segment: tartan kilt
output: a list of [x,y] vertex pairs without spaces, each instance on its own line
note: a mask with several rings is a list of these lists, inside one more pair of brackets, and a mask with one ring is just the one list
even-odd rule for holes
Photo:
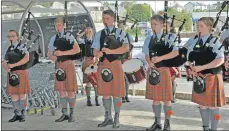
[[75,67],[72,61],[70,60],[66,60],[68,61],[60,62],[56,62],[56,69],[60,68],[64,70],[66,74],[66,78],[65,81],[57,81],[56,76],[57,75],[53,75],[55,76],[55,87],[54,85],[55,90],[61,92],[61,91],[70,92],[74,92],[78,90],[78,88],[76,76]]
[[146,92],[145,96],[147,100],[148,99],[156,101],[171,101],[173,97],[172,92],[172,84],[171,75],[170,71],[168,67],[160,67],[162,68],[158,68],[158,70],[160,73],[160,78],[161,76],[160,82],[156,85],[151,85],[149,82],[149,73],[150,69],[148,69],[147,74],[147,78],[146,76],[147,81],[146,86]]
[[90,82],[88,78],[87,74],[84,73],[84,72],[86,68],[87,67],[91,64],[93,64],[93,58],[95,57],[84,57],[83,66],[82,65],[83,77],[83,83],[89,83]]
[[200,94],[195,93],[194,89],[192,92],[192,102],[199,104],[203,106],[217,107],[221,107],[225,105],[226,103],[225,99],[225,95],[223,83],[223,78],[222,74],[218,74],[214,75],[213,74],[209,74],[205,76],[206,87],[206,91],[204,93]]
[[[117,60],[114,61],[110,63],[106,58],[104,61],[99,63],[98,67],[98,71],[97,75],[98,85],[97,87],[98,91],[98,95],[102,96],[106,96],[121,97],[125,96],[125,86],[124,73],[122,67],[121,61]],[[112,71],[113,75],[113,80],[111,82],[107,82],[103,81],[101,73],[104,68],[107,68]]]
[[11,86],[9,83],[9,75],[7,75],[7,94],[10,95],[18,95],[29,94],[31,91],[29,79],[28,70],[18,70],[16,71],[12,71],[15,73],[18,75],[19,75],[20,82],[19,85],[15,86]]

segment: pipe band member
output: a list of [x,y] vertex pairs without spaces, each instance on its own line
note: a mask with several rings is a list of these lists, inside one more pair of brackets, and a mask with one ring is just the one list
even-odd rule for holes
[[155,33],[152,35],[147,37],[144,43],[143,50],[144,55],[145,53],[145,58],[149,66],[149,70],[147,71],[147,75],[149,79],[150,70],[156,69],[160,74],[160,79],[159,77],[160,82],[158,84],[154,85],[151,84],[147,78],[146,89],[146,99],[153,100],[153,104],[152,107],[155,114],[155,122],[152,124],[153,125],[145,130],[155,130],[162,129],[161,120],[161,107],[162,109],[161,101],[164,102],[164,109],[165,115],[164,130],[170,130],[170,120],[172,113],[173,115],[171,101],[173,98],[172,83],[171,76],[169,68],[164,66],[156,67],[155,65],[162,62],[164,60],[170,59],[176,57],[178,48],[174,46],[171,53],[165,54],[160,55],[162,56],[152,56],[153,51],[155,52],[159,52],[162,50],[158,50],[157,46],[163,46],[162,44],[166,45],[167,44],[172,45],[174,40],[175,40],[176,36],[175,34],[171,34],[170,40],[169,38],[169,34],[164,34],[163,30],[165,25],[165,21],[163,17],[159,15],[155,15],[151,17],[151,25],[152,31]]
[[[113,123],[113,128],[118,128],[120,127],[119,120],[120,109],[122,105],[121,97],[125,96],[125,90],[124,73],[122,68],[122,64],[118,56],[125,53],[129,51],[129,46],[127,41],[128,40],[123,37],[126,35],[124,31],[121,33],[121,30],[114,27],[114,23],[115,15],[113,11],[111,10],[107,10],[103,11],[103,22],[106,27],[102,30],[96,33],[95,37],[93,41],[92,48],[94,48],[94,56],[98,58],[100,58],[100,64],[99,62],[97,81],[98,79],[98,95],[103,96],[103,103],[105,110],[105,118],[103,122],[99,124],[98,123],[98,127],[104,127],[108,125],[112,125]],[[113,97],[113,103],[115,111],[114,122],[113,120],[111,115],[112,115],[111,107],[112,103],[112,98],[110,97]],[[111,49],[113,47],[117,47],[119,48]]]
[[[18,32],[14,30],[10,30],[8,33],[8,40],[11,41],[12,41],[13,51],[17,52],[21,52],[25,53],[25,56],[19,61],[13,64],[9,64],[6,62],[10,59],[14,59],[12,58],[5,58],[3,62],[3,66],[6,71],[8,72],[7,87],[7,94],[11,96],[12,100],[12,103],[15,115],[14,115],[12,119],[9,120],[9,122],[14,122],[18,120],[20,121],[18,122],[24,122],[25,120],[25,109],[27,105],[26,93],[27,94],[29,94],[31,92],[30,88],[30,84],[29,79],[28,70],[21,70],[15,69],[25,64],[29,61],[29,53],[25,47],[23,52],[23,45],[24,46],[22,43],[19,47],[19,36]],[[9,78],[11,73],[16,73],[14,74],[18,75],[19,80],[19,84],[15,86],[12,86],[9,81]],[[7,50],[5,54],[7,54],[11,49],[11,45]]]
[[[91,48],[93,41],[94,34],[94,30],[90,27],[87,27],[83,33],[77,35],[77,40],[80,44],[84,44],[85,54],[82,56],[84,56],[83,67],[83,73],[85,70],[85,68],[94,63],[94,61],[93,48]],[[84,88],[86,88],[87,100],[87,106],[92,106],[91,99],[91,94],[90,96],[91,92],[90,94],[91,90],[91,87],[94,87],[95,94],[95,98],[96,106],[100,106],[98,99],[97,86],[98,85],[94,85],[90,82],[88,77],[87,74],[84,73],[83,82],[86,83],[86,87]],[[85,38],[81,38],[85,33],[86,37]]]
[[[130,102],[128,95],[129,91],[129,83],[127,79],[127,77],[125,77],[125,84],[126,94],[123,98],[122,96],[122,101],[123,103],[128,102]],[[132,57],[132,49],[134,48],[130,48],[130,50],[127,54],[127,58],[124,58],[122,61],[123,64],[124,62],[131,59]],[[125,31],[125,28],[124,21],[119,21],[118,24],[118,28],[124,31]],[[132,36],[130,35],[127,36],[127,37],[129,44],[133,46],[133,41],[134,41]]]
[[[211,35],[214,21],[214,19],[210,17],[203,17],[201,18],[200,18],[197,24],[197,30],[200,35],[198,40],[196,37],[191,37],[184,46],[184,47],[188,49],[188,57],[189,57],[191,53],[197,50],[199,50],[199,52],[203,52],[204,47],[213,47],[212,51],[210,52],[215,53],[216,57],[210,62],[202,65],[197,65],[197,61],[205,61],[206,57],[195,56],[194,60],[196,64],[192,68],[192,73],[194,76],[198,76],[202,75],[204,78],[205,85],[206,89],[203,93],[196,93],[193,89],[192,96],[192,102],[196,103],[200,105],[199,109],[202,120],[202,125],[204,130],[217,130],[218,124],[219,124],[220,116],[219,107],[221,107],[225,105],[225,96],[223,82],[222,71],[221,66],[224,62],[224,51],[222,47],[221,50],[218,50],[221,44],[218,40],[214,44],[214,40],[217,38],[213,37],[209,39]],[[209,72],[204,74],[203,75],[204,72]],[[208,124],[211,123],[211,125]],[[207,56],[210,57],[212,56]]]
[[[54,121],[57,122],[61,122],[65,120],[68,120],[68,122],[72,122],[75,121],[74,116],[74,109],[76,105],[76,100],[75,93],[78,89],[77,80],[76,78],[75,67],[71,56],[80,52],[80,50],[77,42],[73,35],[71,35],[68,31],[67,34],[64,30],[64,18],[62,17],[58,17],[55,22],[55,26],[58,33],[55,35],[51,37],[48,47],[48,58],[55,62],[56,70],[55,84],[54,85],[55,91],[58,91],[60,94],[60,103],[62,107],[62,116],[58,119]],[[63,51],[61,51],[61,49],[71,45],[69,44],[73,44],[72,49]],[[59,72],[64,78],[62,81],[58,79]],[[68,116],[68,113],[67,106],[69,102],[70,112]],[[59,46],[58,48],[56,47]]]
[[228,53],[229,49],[228,50],[229,46],[229,29],[225,29],[222,34],[220,38],[220,42],[225,45],[225,55],[226,59],[224,64],[225,68],[224,72],[225,71],[229,69],[229,51]]

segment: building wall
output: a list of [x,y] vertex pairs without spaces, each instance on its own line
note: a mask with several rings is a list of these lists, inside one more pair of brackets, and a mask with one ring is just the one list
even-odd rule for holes
[[193,4],[189,3],[185,5],[185,10],[188,12],[193,12],[194,8]]

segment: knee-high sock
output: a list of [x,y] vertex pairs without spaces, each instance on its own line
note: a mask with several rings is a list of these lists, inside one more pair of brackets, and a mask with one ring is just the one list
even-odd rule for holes
[[122,103],[121,98],[113,98],[113,102],[115,111],[115,113],[120,113],[120,109],[122,105]]
[[26,99],[24,100],[20,100],[20,111],[22,110],[26,110],[25,109],[27,105],[27,103]]
[[[110,119],[112,119],[112,113],[111,109],[112,101],[111,97],[108,99],[104,99],[103,97],[103,103],[105,110],[107,113],[107,117]],[[105,115],[105,117],[106,117],[106,116]]]
[[71,108],[75,108],[76,104],[76,98],[75,97],[73,98],[68,98],[69,107]]
[[199,108],[199,109],[201,116],[204,129],[205,128],[209,128],[209,124],[210,120],[209,117],[210,113],[209,115],[209,109],[207,108],[208,109],[203,109]]
[[217,130],[217,129],[219,122],[220,118],[219,109],[218,108],[216,109],[209,109],[210,111],[211,127],[211,130]]
[[161,124],[161,107],[162,109],[161,104],[157,105],[155,105],[153,104],[152,106],[155,116],[157,124]]
[[66,97],[61,97],[60,99],[60,103],[62,108],[67,108],[68,100],[68,98]]
[[98,96],[98,92],[96,87],[94,87],[95,95],[96,96]]
[[129,86],[128,80],[126,78],[125,80],[125,86],[126,92],[126,96],[128,96]]
[[90,97],[91,87],[90,86],[86,86],[86,91],[87,97]]
[[20,105],[20,101],[18,100],[16,101],[12,101],[12,105],[15,112],[13,112],[17,115],[19,115]]
[[172,114],[173,114],[172,110],[172,106],[168,106],[164,105],[165,120],[166,119],[170,120]]

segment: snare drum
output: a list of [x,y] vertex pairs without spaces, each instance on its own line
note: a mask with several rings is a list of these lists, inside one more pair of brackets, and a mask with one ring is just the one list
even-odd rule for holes
[[128,80],[130,84],[134,83],[138,83],[145,79],[146,77],[146,72],[144,68],[144,64],[142,60],[136,58],[128,60],[123,63],[123,69]]
[[96,79],[97,71],[96,73],[88,74],[87,76],[90,83],[94,86],[98,85],[97,84],[97,77]]

